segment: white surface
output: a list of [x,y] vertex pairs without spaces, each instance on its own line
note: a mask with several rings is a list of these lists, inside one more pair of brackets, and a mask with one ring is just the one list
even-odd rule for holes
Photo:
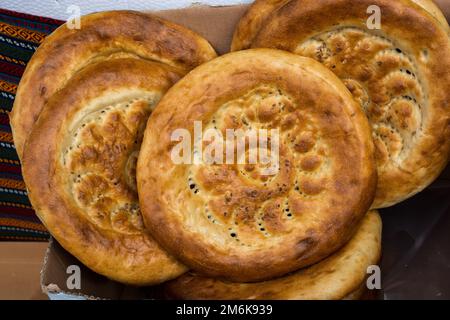
[[78,296],[64,293],[60,292],[62,293],[48,293],[48,296],[50,300],[86,300],[88,299],[82,296]]
[[66,9],[71,5],[76,5],[80,7],[82,15],[98,11],[125,9],[136,10],[158,10],[180,8],[198,4],[203,4],[216,6],[231,5],[253,2],[251,0],[0,0],[0,8],[42,16],[50,17],[62,20],[66,20],[70,15]]

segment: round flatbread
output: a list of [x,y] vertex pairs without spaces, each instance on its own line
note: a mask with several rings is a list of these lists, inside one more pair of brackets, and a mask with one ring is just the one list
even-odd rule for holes
[[[316,59],[335,73],[346,85],[365,111],[371,124],[378,167],[378,186],[373,208],[379,208],[393,205],[421,191],[435,179],[447,164],[450,151],[450,52],[449,27],[443,15],[432,1],[426,0],[375,0],[329,0],[325,1],[307,0],[257,0],[242,18],[234,34],[232,50],[263,47],[281,49]],[[376,24],[377,13],[381,24]]]
[[[312,59],[277,50],[259,49],[232,53],[213,60],[196,68],[169,90],[160,102],[149,120],[138,161],[137,179],[139,197],[145,224],[159,243],[180,260],[197,271],[207,275],[245,282],[272,278],[317,262],[342,246],[355,231],[357,225],[372,203],[376,182],[375,166],[369,125],[362,111],[343,84],[334,74]],[[267,134],[266,144],[252,145],[248,135],[242,144],[246,146],[244,156],[234,156],[226,163],[227,147],[212,150],[211,154],[222,155],[222,160],[209,161],[207,149],[221,145],[206,137],[212,132],[224,137],[230,132],[254,132],[260,138]],[[277,155],[276,161],[250,161],[250,153],[254,151]],[[203,151],[194,148],[179,152],[180,143],[185,142],[189,146],[201,131]],[[182,153],[185,161],[179,162],[178,156]],[[184,132],[181,141],[175,136]],[[273,172],[265,169],[277,167]]]
[[289,299],[296,300],[317,300],[358,299],[367,287],[365,282],[368,275],[368,267],[378,263],[381,253],[381,237],[382,223],[379,214],[375,211],[371,211],[364,218],[356,233],[345,246],[327,258],[316,264],[283,277],[268,281],[255,283],[233,283],[204,277],[191,273],[187,273],[176,279],[164,284],[164,292],[168,298],[177,299],[209,299],[238,300],[242,299],[285,300]]
[[[22,169],[30,200],[37,214],[47,228],[63,247],[91,269],[116,281],[136,285],[148,285],[162,282],[182,274],[188,269],[167,253],[153,240],[144,227],[138,201],[136,183],[136,163],[146,123],[153,109],[163,95],[188,69],[214,55],[214,51],[204,41],[186,30],[186,37],[182,39],[183,29],[150,16],[132,12],[98,13],[81,19],[81,30],[73,31],[62,27],[46,40],[27,70],[19,101],[14,107],[15,133],[20,145],[28,135],[22,156]],[[27,121],[39,114],[37,123]],[[122,31],[122,23],[131,28]],[[47,53],[48,60],[42,60]]]

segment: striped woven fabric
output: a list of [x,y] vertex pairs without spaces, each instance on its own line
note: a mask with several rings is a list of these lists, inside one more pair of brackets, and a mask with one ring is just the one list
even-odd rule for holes
[[40,222],[30,204],[22,177],[19,160],[14,147],[9,120],[8,113],[12,108],[17,87],[27,63],[36,49],[46,36],[64,22],[62,21],[14,12],[8,10],[0,9],[0,240],[47,240],[49,235],[45,228]]

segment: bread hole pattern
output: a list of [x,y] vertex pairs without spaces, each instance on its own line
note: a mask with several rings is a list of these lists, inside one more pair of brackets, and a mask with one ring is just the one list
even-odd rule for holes
[[[249,247],[262,245],[261,239],[272,238],[280,239],[284,233],[297,218],[295,208],[300,206],[290,206],[288,198],[293,197],[300,201],[307,201],[311,198],[317,198],[327,192],[326,183],[331,174],[330,166],[326,160],[328,147],[323,141],[312,115],[301,109],[290,96],[278,88],[270,85],[261,85],[249,91],[238,98],[219,106],[208,122],[204,122],[203,131],[214,128],[226,135],[226,129],[279,129],[279,157],[278,170],[269,175],[263,174],[264,164],[258,163],[249,163],[251,142],[245,139],[245,163],[204,163],[191,165],[185,169],[185,190],[179,192],[185,194],[199,207],[203,208],[202,222],[188,227],[196,228],[200,233],[208,228],[199,227],[203,224],[214,224],[219,233],[232,244]],[[203,141],[203,151],[209,146],[208,142]],[[268,145],[270,145],[272,136],[268,135]],[[222,155],[226,160],[226,147]]]
[[213,212],[210,211],[208,206],[206,203],[204,207],[204,212],[206,217],[211,223],[216,224],[217,222],[217,220],[216,220],[214,215]]
[[261,207],[257,212],[256,216],[256,220],[257,228],[265,237],[269,237],[270,235],[265,224],[265,220],[264,222],[265,216],[263,211]]
[[105,229],[110,229],[120,233],[133,234],[142,232],[143,226],[136,190],[136,162],[147,120],[154,106],[159,98],[153,95],[143,98],[124,99],[109,105],[96,106],[75,116],[62,146],[61,155],[61,164],[67,178],[71,196],[82,213],[87,216],[93,224]]
[[201,191],[200,190],[197,183],[195,182],[193,176],[192,178],[192,173],[190,173],[188,179],[188,185],[190,190],[193,194],[197,194]]
[[287,199],[286,198],[283,204],[283,211],[285,215],[288,219],[292,219],[293,217],[293,212],[290,207],[289,204],[289,200]]
[[[321,62],[341,78],[349,90],[365,111],[373,128],[376,142],[378,165],[382,166],[390,164],[397,166],[408,156],[421,132],[424,119],[424,109],[427,103],[427,97],[416,62],[420,61],[424,63],[428,60],[428,50],[424,49],[419,57],[414,56],[386,36],[356,27],[338,27],[317,35],[299,44],[293,52],[313,58]],[[400,99],[402,107],[397,106]],[[397,104],[396,108],[392,108],[393,104]],[[403,99],[408,96],[412,99]]]

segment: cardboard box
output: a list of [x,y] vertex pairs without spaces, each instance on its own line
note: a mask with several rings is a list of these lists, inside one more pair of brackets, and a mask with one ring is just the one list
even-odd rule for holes
[[[450,299],[450,231],[450,168],[447,169],[438,180],[420,194],[396,206],[381,211],[383,222],[383,257],[381,263],[383,291],[376,296],[382,299]],[[158,287],[145,287],[141,288],[126,286],[110,280],[91,271],[63,249],[54,239],[49,244],[41,274],[41,289],[52,299],[152,299],[160,297]],[[186,26],[196,31],[208,39],[220,54],[227,52],[235,26],[248,6],[241,5],[226,7],[214,7],[196,6],[184,9],[156,12],[157,15]],[[70,276],[72,275],[71,266],[78,266],[81,277],[80,288],[71,288]]]

